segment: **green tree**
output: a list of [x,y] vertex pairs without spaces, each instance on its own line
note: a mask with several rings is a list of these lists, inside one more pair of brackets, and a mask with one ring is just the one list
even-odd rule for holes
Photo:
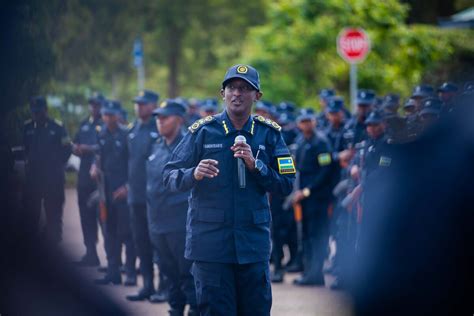
[[245,60],[255,65],[262,73],[264,91],[271,100],[291,99],[302,105],[317,106],[316,94],[319,89],[330,86],[334,87],[341,93],[347,96],[349,65],[338,56],[336,50],[336,37],[341,29],[348,26],[361,27],[367,31],[372,41],[372,50],[366,60],[359,67],[359,88],[375,88],[381,95],[391,91],[406,95],[414,85],[422,80],[425,73],[453,54],[453,47],[450,38],[446,32],[430,26],[407,26],[404,22],[410,9],[407,5],[395,0],[380,1],[372,0],[277,0],[269,5],[266,25],[252,28],[244,52]]

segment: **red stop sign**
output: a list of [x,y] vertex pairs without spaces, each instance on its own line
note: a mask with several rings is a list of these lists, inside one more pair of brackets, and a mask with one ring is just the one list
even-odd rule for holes
[[363,61],[366,57],[370,50],[370,40],[367,34],[363,29],[357,28],[344,28],[339,34],[337,40],[337,50],[340,56],[345,60],[350,63],[358,63]]

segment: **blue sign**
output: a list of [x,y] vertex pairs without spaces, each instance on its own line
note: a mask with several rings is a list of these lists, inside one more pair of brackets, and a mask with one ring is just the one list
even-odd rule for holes
[[133,48],[133,54],[134,62],[134,66],[138,68],[139,67],[143,66],[143,46],[141,40],[138,38],[137,38],[134,43]]

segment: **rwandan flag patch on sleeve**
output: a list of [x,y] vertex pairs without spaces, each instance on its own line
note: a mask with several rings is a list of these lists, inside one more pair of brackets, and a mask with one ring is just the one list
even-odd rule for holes
[[292,157],[280,157],[282,158],[277,158],[279,173],[282,174],[295,174],[296,172],[294,164]]
[[331,155],[328,153],[321,153],[323,154],[319,154],[317,158],[318,158],[318,162],[320,166],[325,166],[330,164],[331,162]]

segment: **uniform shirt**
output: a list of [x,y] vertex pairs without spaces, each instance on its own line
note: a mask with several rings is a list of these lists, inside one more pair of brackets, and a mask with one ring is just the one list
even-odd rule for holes
[[44,124],[39,124],[31,120],[26,121],[24,126],[23,135],[26,163],[26,175],[29,185],[39,186],[43,189],[57,190],[64,185],[65,169],[65,165],[71,153],[71,143],[66,131],[60,122],[48,118]]
[[354,116],[346,123],[345,128],[346,132],[344,137],[347,139],[352,139],[351,143],[356,144],[361,142],[367,139],[366,124],[362,122],[359,122],[356,116]]
[[153,233],[185,232],[186,220],[188,205],[188,198],[191,191],[175,192],[171,192],[164,186],[163,179],[163,171],[164,167],[169,160],[174,149],[183,137],[183,134],[180,133],[172,143],[167,145],[164,139],[160,138],[153,144],[152,153],[148,158],[146,165],[147,179],[147,188],[148,214],[150,230]]
[[[78,144],[83,144],[88,145],[97,146],[98,142],[98,135],[102,128],[103,123],[101,119],[95,120],[91,117],[81,122],[79,130],[75,136],[73,143]],[[78,174],[78,187],[95,187],[95,182],[90,176],[90,168],[93,163],[94,159],[94,153],[93,152],[89,153],[83,154],[80,157],[80,166]]]
[[[269,260],[271,247],[270,242],[270,227],[271,217],[266,192],[284,196],[291,192],[294,178],[294,164],[281,135],[279,125],[261,116],[251,116],[240,131],[234,128],[225,111],[213,117],[209,116],[195,123],[174,151],[170,161],[165,167],[164,172],[165,185],[172,190],[186,191],[191,189],[190,203],[188,213],[185,258],[192,260],[242,264]],[[239,189],[237,171],[237,160],[230,149],[237,135],[244,135],[254,155],[264,162],[264,167],[261,172],[249,172],[246,168],[246,188]],[[219,174],[214,178],[205,178],[200,181],[195,180],[193,174],[195,168],[202,159],[214,159],[218,161]]]
[[137,120],[129,130],[128,135],[129,159],[128,163],[129,181],[128,204],[146,204],[146,185],[147,181],[146,164],[147,159],[150,154],[152,145],[158,137],[158,135],[155,120],[151,119],[145,124]]
[[369,180],[371,173],[380,168],[386,168],[391,166],[392,162],[392,158],[390,152],[390,146],[388,143],[388,138],[386,134],[382,134],[379,138],[375,139],[369,138],[366,144],[364,161],[362,166],[362,170],[363,182]]
[[297,169],[300,175],[300,189],[308,188],[311,192],[310,199],[330,199],[332,196],[332,177],[331,179],[332,171],[332,149],[330,144],[326,137],[321,132],[315,132],[313,136],[309,139],[307,139],[302,135],[296,140],[297,147],[295,155],[295,160]]
[[111,197],[113,192],[122,186],[127,184],[128,178],[128,154],[129,156],[127,141],[127,135],[128,133],[126,129],[120,126],[113,133],[104,127],[99,134],[99,145],[100,167],[104,175],[106,195],[109,200]]
[[331,157],[332,159],[332,185],[333,189],[341,179],[341,168],[339,160],[339,153],[349,147],[348,140],[344,136],[345,130],[343,124],[338,128],[335,128],[330,122],[329,125],[325,131],[325,135],[327,138],[332,149]]

